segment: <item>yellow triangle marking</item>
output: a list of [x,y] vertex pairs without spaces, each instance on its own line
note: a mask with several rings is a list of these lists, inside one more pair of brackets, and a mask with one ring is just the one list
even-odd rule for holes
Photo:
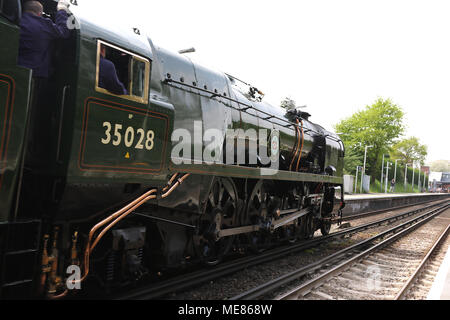
[[128,151],[125,156],[126,159],[129,159],[130,157],[130,155]]

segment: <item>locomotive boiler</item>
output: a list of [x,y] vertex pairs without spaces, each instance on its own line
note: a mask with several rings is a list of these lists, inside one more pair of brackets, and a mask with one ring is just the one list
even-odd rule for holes
[[[102,21],[80,1],[71,1],[71,20],[75,26],[69,39],[57,43],[54,62],[55,71],[50,80],[53,95],[48,98],[48,111],[36,110],[34,84],[31,70],[17,65],[21,0],[0,0],[0,39],[8,39],[1,48],[0,73],[0,297],[64,297],[80,289],[86,291],[97,287],[110,290],[147,281],[162,270],[182,270],[184,266],[196,263],[215,265],[231,251],[258,252],[276,243],[310,238],[319,228],[323,234],[329,233],[332,219],[344,205],[342,180],[344,147],[339,137],[309,120],[309,114],[273,106],[265,102],[261,91],[230,75],[204,67],[177,53],[172,53],[155,45],[138,26],[120,29],[112,22]],[[126,95],[115,95],[99,85],[100,49],[106,47],[106,58],[115,64],[119,78],[128,90]],[[55,13],[54,1],[43,1],[46,13]],[[30,161],[31,143],[40,145]],[[75,289],[67,287],[67,279],[77,275],[72,282]]]

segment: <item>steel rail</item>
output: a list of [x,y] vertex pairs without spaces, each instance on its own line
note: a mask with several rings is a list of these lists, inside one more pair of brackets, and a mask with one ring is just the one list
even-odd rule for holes
[[394,299],[397,300],[403,299],[419,277],[428,262],[433,254],[440,248],[442,244],[447,238],[448,234],[450,230],[450,223],[436,240],[430,248],[415,271],[411,276],[406,283],[399,292]]
[[113,299],[138,299],[142,300],[160,297],[170,293],[177,292],[190,287],[228,275],[246,268],[261,264],[285,256],[289,254],[308,249],[335,238],[345,236],[376,227],[383,224],[399,220],[433,207],[440,204],[433,204],[422,208],[417,209],[391,217],[382,219],[359,226],[333,233],[296,244],[278,248],[253,256],[240,259],[236,261],[226,262],[210,269],[197,271],[179,276],[175,278],[141,288],[122,294],[113,297]]
[[[358,214],[343,216],[342,218],[338,218],[334,219],[330,222],[335,223],[339,221],[349,221],[367,217],[374,215],[377,215],[385,212],[398,210],[404,208],[410,207],[416,205],[420,205],[432,202],[439,201],[441,200],[437,199],[434,199],[432,200],[427,200],[419,202],[412,204],[407,204],[399,206],[388,208],[376,210]],[[448,200],[444,200],[442,202],[446,201]]]
[[[348,228],[342,231],[337,232],[324,236],[317,238],[317,240],[326,239],[329,237],[338,237],[342,236],[351,235],[358,232],[377,227],[387,222],[397,221],[431,208],[435,207],[448,202],[448,200],[444,200],[436,203],[431,204],[427,206],[398,214],[391,217],[384,218],[363,224],[359,226]],[[409,206],[414,206],[418,204],[414,204]],[[397,210],[396,208],[392,210]]]
[[[450,202],[438,208],[436,208],[412,220],[388,230],[382,233],[355,245],[340,252],[338,256],[352,255],[352,257],[342,262],[338,265],[327,271],[319,276],[276,298],[276,300],[295,300],[302,296],[304,296],[313,290],[321,286],[326,281],[336,276],[352,265],[370,254],[408,234],[419,227],[428,222],[435,217],[449,208]],[[368,245],[376,240],[382,239],[393,232],[394,235],[386,239],[355,255],[351,254],[353,250],[363,248],[363,246]],[[330,263],[330,258],[325,258],[313,266],[302,268],[303,269],[308,269],[301,273],[306,275],[306,271],[311,272],[316,270],[325,263]]]

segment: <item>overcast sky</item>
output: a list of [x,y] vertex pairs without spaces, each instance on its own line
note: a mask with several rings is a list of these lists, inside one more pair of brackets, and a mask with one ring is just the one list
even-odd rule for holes
[[283,98],[287,96],[295,100],[298,105],[308,105],[306,111],[312,114],[311,120],[329,129],[340,120],[373,103],[378,97],[390,98],[406,112],[407,136],[415,136],[428,146],[428,161],[450,158],[450,144],[448,140],[450,129],[450,1],[381,0],[373,1],[351,0],[277,1],[255,0],[229,0],[225,1],[205,0],[165,0],[161,1],[135,0],[95,0],[95,5],[101,5],[100,14],[129,19],[145,28],[155,45],[174,51],[195,46],[197,52],[188,55],[194,60],[221,71],[226,72],[254,85],[265,93],[267,102],[278,105]]

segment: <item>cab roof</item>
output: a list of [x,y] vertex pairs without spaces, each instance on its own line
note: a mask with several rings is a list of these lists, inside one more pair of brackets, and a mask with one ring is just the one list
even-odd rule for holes
[[78,29],[82,38],[100,39],[114,44],[128,50],[152,59],[152,49],[146,33],[143,27],[136,23],[124,17],[118,21],[107,14],[99,14],[101,7],[97,5],[95,1],[78,0],[73,4],[68,8],[75,18],[68,21],[74,28]]

